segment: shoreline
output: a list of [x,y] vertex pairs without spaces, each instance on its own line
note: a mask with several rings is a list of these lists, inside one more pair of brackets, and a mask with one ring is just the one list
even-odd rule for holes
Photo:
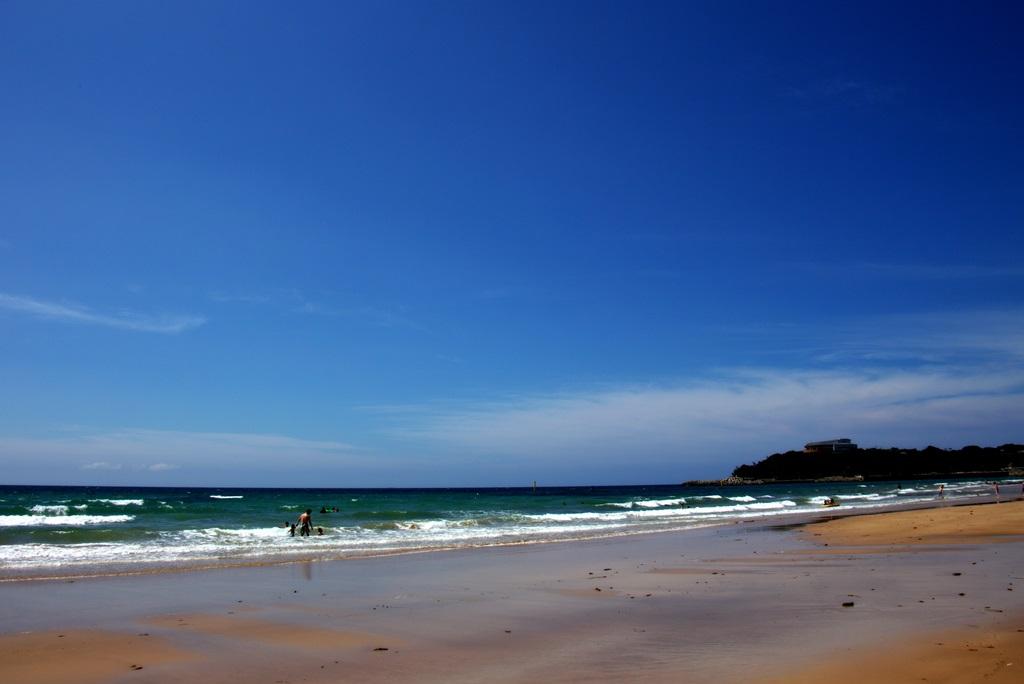
[[[1024,560],[1024,544],[995,543],[973,534],[960,543],[905,544],[899,535],[907,516],[1006,518],[1005,525],[1024,521],[1024,501],[842,516],[828,513],[800,523],[761,520],[692,530],[553,544],[527,544],[359,559],[359,563],[315,562],[144,575],[0,584],[0,679],[37,684],[75,679],[83,684],[106,682],[128,673],[139,681],[229,680],[330,682],[343,676],[360,681],[604,681],[623,680],[712,682],[751,679],[794,681],[824,664],[881,652],[882,644],[925,644],[930,635],[978,629],[1001,634],[1024,625],[1024,589],[1011,590]],[[893,544],[843,545],[833,524],[858,525],[872,518],[888,521]],[[1016,641],[997,648],[965,652],[974,657],[1014,652]],[[103,661],[102,672],[81,667],[83,658]],[[26,670],[24,654],[49,654]],[[120,649],[112,634],[135,646]]]
[[735,524],[732,520],[676,529],[631,530],[626,532],[599,534],[593,536],[512,541],[472,545],[459,545],[368,551],[363,553],[341,556],[313,556],[280,558],[265,556],[258,560],[247,561],[241,560],[189,565],[158,561],[149,567],[139,570],[82,572],[78,574],[6,576],[0,576],[0,583],[38,582],[140,576],[202,572],[248,568],[274,567],[310,563],[332,563],[437,553],[470,552],[478,550],[550,545],[555,544],[582,544],[604,540],[663,534],[677,534]]
[[895,512],[1005,503],[1014,500],[1024,500],[1024,492],[1014,498],[998,499],[993,495],[983,495],[968,499],[931,500],[888,505],[879,508],[859,507],[842,507],[760,516],[755,513],[746,518],[711,521],[684,527],[664,529],[635,529],[597,533],[582,537],[531,539],[488,543],[350,552],[345,555],[317,554],[313,549],[306,553],[284,556],[266,555],[251,559],[203,559],[197,562],[154,561],[142,567],[130,564],[107,563],[95,566],[84,565],[62,572],[48,568],[40,573],[34,569],[14,570],[0,568],[0,585],[9,583],[81,580],[92,578],[142,576],[281,566],[296,564],[341,562],[400,556],[477,550],[481,549],[540,546],[555,544],[583,544],[596,541],[654,535],[670,535],[717,527],[750,526],[783,529],[805,526],[827,519],[882,515]]

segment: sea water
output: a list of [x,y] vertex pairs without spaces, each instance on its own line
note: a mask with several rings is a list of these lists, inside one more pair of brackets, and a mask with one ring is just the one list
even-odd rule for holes
[[[876,509],[937,501],[962,502],[995,493],[992,481],[967,480],[769,485],[720,487],[643,486],[437,489],[264,489],[39,487],[0,486],[0,578],[146,571],[166,567],[327,559],[455,548],[581,539],[693,528],[738,520],[769,519],[821,511],[825,497],[837,496],[843,509]],[[290,535],[289,526],[305,508],[313,511],[313,524],[324,532],[308,537]],[[1021,479],[999,481],[1006,496],[1020,495]]]

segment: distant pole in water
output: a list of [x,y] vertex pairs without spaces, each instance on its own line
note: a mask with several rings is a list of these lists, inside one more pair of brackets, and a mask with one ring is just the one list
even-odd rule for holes
[[536,493],[537,487],[537,482],[535,481],[533,481],[533,493]]

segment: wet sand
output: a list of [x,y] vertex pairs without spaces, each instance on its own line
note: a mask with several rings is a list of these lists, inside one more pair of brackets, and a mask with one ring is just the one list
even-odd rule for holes
[[809,684],[823,682],[834,684],[862,684],[866,682],[945,682],[951,684],[974,684],[982,681],[997,684],[1014,684],[1024,679],[1024,629],[1005,625],[992,628],[981,628],[934,632],[924,635],[902,639],[895,643],[881,643],[831,654],[816,665],[798,671],[788,672],[774,681],[780,684]]
[[531,545],[340,561],[156,575],[0,583],[0,682],[261,682],[412,681],[421,682],[622,681],[685,682],[837,680],[928,681],[1009,681],[1014,667],[1024,667],[1024,587],[1024,548],[1017,533],[1024,528],[1024,502],[857,516],[785,531],[757,522],[700,530],[573,543]]
[[882,640],[838,650],[805,667],[789,671],[774,681],[798,684],[827,681],[837,684],[859,684],[864,681],[973,683],[977,682],[1010,683],[1024,680],[1024,615],[1017,600],[994,601],[981,607],[969,600],[980,584],[1002,586],[1006,592],[1024,591],[1024,566],[1004,577],[981,568],[978,560],[968,560],[990,545],[1018,541],[1018,546],[1001,551],[1020,559],[1019,542],[1024,541],[1024,502],[1016,501],[995,505],[943,508],[844,518],[808,526],[804,534],[839,555],[853,550],[882,553],[937,545],[971,545],[958,555],[967,561],[951,574],[965,584],[956,595],[967,603],[961,619],[943,629],[925,630],[890,642]]
[[132,673],[140,672],[147,667],[159,672],[161,667],[173,663],[185,662],[191,657],[189,653],[169,645],[165,640],[153,638],[148,634],[130,634],[97,630],[76,630],[0,635],[0,680],[12,683],[61,684],[69,682],[102,682],[113,681],[127,672]]

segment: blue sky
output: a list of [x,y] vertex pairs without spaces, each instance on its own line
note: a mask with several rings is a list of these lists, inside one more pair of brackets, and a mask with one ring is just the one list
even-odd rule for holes
[[1023,442],[1024,376],[1024,167],[1021,10],[1009,4],[861,3],[849,8],[811,3],[303,3],[6,3],[0,6],[0,458],[6,483],[322,486],[447,486],[669,482],[728,473],[733,466],[814,440],[848,435],[866,446]]

